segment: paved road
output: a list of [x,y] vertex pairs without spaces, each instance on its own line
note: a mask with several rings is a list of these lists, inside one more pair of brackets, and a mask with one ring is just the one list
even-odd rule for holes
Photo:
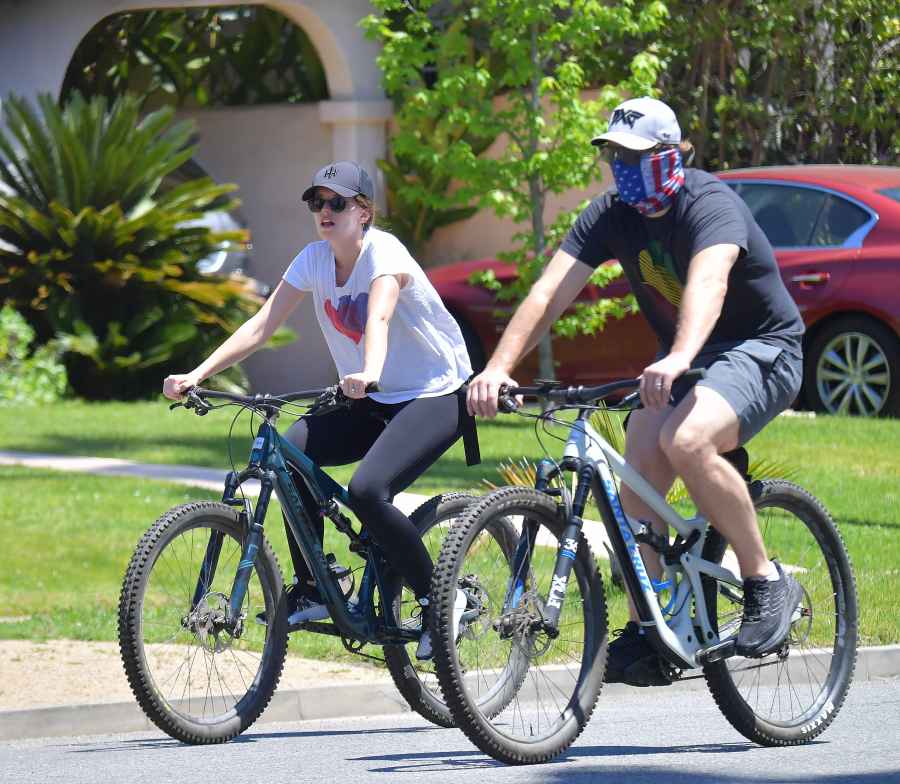
[[849,699],[834,724],[817,742],[800,748],[768,749],[749,743],[727,724],[706,692],[633,690],[600,703],[593,720],[574,747],[560,759],[546,765],[521,768],[504,767],[474,748],[459,731],[434,728],[412,715],[263,726],[224,746],[190,747],[154,733],[0,743],[0,781],[21,784],[36,782],[161,784],[212,780],[219,784],[258,782],[381,782],[466,782],[568,784],[595,782],[599,784],[766,784],[777,782],[808,782],[812,784],[900,784],[900,679],[854,683]]

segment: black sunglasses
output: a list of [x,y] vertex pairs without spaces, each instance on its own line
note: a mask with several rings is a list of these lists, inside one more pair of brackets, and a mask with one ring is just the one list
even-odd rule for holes
[[644,156],[657,153],[663,149],[661,145],[645,150],[633,150],[618,146],[608,145],[605,151],[607,161],[611,164],[615,161],[620,161],[624,164],[630,166],[638,165]]
[[329,199],[316,196],[307,201],[309,210],[314,213],[319,213],[327,203],[333,213],[340,213],[347,207],[348,201],[345,197],[338,195]]

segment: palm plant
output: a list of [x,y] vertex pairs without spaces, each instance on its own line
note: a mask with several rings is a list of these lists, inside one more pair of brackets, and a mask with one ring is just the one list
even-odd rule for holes
[[[126,94],[109,105],[103,96],[87,101],[76,92],[63,109],[48,95],[38,97],[39,114],[23,99],[12,96],[2,103],[6,130],[0,129],[0,278],[4,299],[20,311],[35,329],[40,344],[58,336],[64,349],[70,382],[76,394],[89,398],[134,398],[156,392],[165,373],[192,367],[258,307],[259,301],[242,279],[202,277],[195,263],[227,242],[243,240],[242,232],[214,233],[203,227],[187,225],[211,208],[226,209],[236,203],[227,195],[235,186],[215,184],[209,177],[166,188],[165,178],[193,155],[191,123],[172,124],[173,110],[167,107],[141,118],[141,100]],[[239,369],[230,375],[233,383],[245,381]]]

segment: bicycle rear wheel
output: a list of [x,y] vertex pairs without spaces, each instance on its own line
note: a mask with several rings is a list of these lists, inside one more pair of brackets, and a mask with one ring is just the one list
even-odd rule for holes
[[[437,725],[447,728],[455,726],[453,718],[443,699],[434,666],[433,661],[420,661],[415,658],[416,641],[404,645],[390,645],[383,648],[386,665],[396,686],[412,710]],[[433,560],[437,558],[442,542],[450,529],[460,518],[475,496],[459,493],[449,493],[433,497],[417,508],[409,517],[420,532],[426,547]],[[394,616],[403,627],[418,628],[420,624],[418,614],[420,609],[412,591],[405,584],[394,600]]]
[[[550,593],[559,543],[565,527],[565,515],[550,496],[528,487],[498,489],[471,506],[462,521],[450,531],[442,547],[433,580],[436,615],[435,659],[444,696],[458,727],[483,751],[498,760],[512,764],[545,762],[567,749],[587,724],[601,690],[605,666],[607,621],[602,582],[588,544],[582,535],[561,609],[557,636],[551,637],[539,625]],[[529,572],[522,576],[525,587],[513,610],[503,606],[511,582],[514,559],[498,551],[486,534],[498,526],[513,526],[517,540],[526,520],[538,524]],[[462,625],[457,635],[452,628],[454,599],[458,585],[465,586],[478,611]]]
[[[728,721],[746,738],[767,746],[797,745],[811,741],[828,727],[844,702],[855,668],[857,637],[857,601],[855,583],[849,557],[837,528],[822,504],[809,493],[791,482],[769,480],[753,483],[750,489],[767,553],[781,563],[803,587],[803,597],[786,642],[780,651],[757,660],[734,656],[708,665],[703,669],[711,693]],[[743,609],[740,591],[704,575],[704,595],[722,640],[737,634]],[[718,562],[724,558],[733,559],[723,538],[711,528],[702,557]]]
[[[267,540],[259,548],[236,629],[229,629],[225,621],[225,610],[243,548],[245,532],[234,509],[221,503],[199,502],[176,507],[160,517],[140,540],[125,575],[119,605],[119,642],[126,675],[140,707],[157,726],[172,737],[192,745],[225,742],[247,729],[262,713],[274,693],[282,671],[287,647],[287,626],[280,570]],[[204,560],[215,541],[222,541],[214,571],[197,589]],[[274,622],[264,627],[253,622],[257,613],[264,610]]]

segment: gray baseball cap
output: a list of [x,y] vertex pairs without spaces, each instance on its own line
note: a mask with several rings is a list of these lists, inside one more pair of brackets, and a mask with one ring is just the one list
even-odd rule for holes
[[625,101],[615,108],[610,119],[607,132],[592,139],[591,143],[597,146],[610,142],[632,150],[647,150],[659,144],[672,145],[679,144],[682,139],[681,130],[673,110],[664,102],[648,97],[642,97]]
[[340,195],[348,198],[361,195],[371,200],[374,198],[374,185],[368,174],[358,163],[351,161],[336,161],[320,169],[315,175],[311,186],[305,190],[302,196],[302,201],[308,201],[313,198],[317,187],[325,187]]

